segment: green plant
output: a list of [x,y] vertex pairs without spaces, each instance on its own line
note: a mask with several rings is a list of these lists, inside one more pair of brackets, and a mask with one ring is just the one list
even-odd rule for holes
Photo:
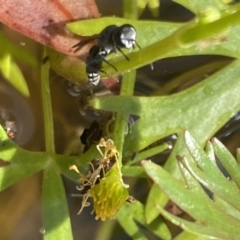
[[[188,133],[183,134],[184,129],[188,129],[201,146],[219,130],[240,108],[239,82],[240,68],[238,38],[240,30],[240,4],[229,6],[221,1],[213,0],[208,2],[209,6],[203,1],[191,1],[181,0],[175,1],[189,9],[197,15],[196,19],[186,23],[147,22],[134,20],[137,12],[135,2],[125,0],[125,19],[115,18],[105,18],[69,23],[68,28],[73,32],[83,36],[97,34],[106,26],[114,22],[118,24],[129,23],[135,26],[138,32],[138,41],[142,48],[131,53],[127,53],[131,61],[127,62],[123,57],[113,57],[111,61],[124,76],[119,96],[113,96],[97,98],[90,101],[91,106],[98,109],[116,112],[115,130],[111,136],[119,153],[118,162],[124,176],[139,177],[148,175],[154,182],[149,195],[146,206],[137,201],[133,204],[125,203],[117,216],[118,221],[133,239],[146,239],[137,226],[135,220],[148,228],[158,236],[164,239],[171,239],[171,234],[162,217],[163,216],[186,230],[175,239],[200,239],[212,237],[220,239],[237,239],[239,232],[237,228],[239,220],[238,198],[236,192],[239,186],[238,164],[221,144],[216,141],[207,144],[208,149],[206,153],[194,142]],[[94,145],[89,151],[79,156],[67,156],[55,154],[55,150],[49,80],[49,62],[41,66],[41,92],[43,103],[45,130],[45,152],[32,152],[24,150],[15,144],[9,139],[4,130],[0,127],[0,158],[10,164],[0,169],[0,190],[2,191],[23,178],[43,170],[43,221],[45,232],[44,239],[73,239],[66,199],[61,174],[77,181],[79,177],[68,168],[75,163],[82,171],[83,166],[93,159],[100,158],[99,154]],[[156,92],[154,96],[142,97],[133,96],[133,91],[135,80],[135,69],[166,57],[194,55],[210,54],[227,56],[235,59],[214,63],[213,69],[218,71],[194,86],[180,93],[168,96],[162,96],[162,92]],[[178,133],[178,140],[163,169],[152,163],[144,161],[143,166],[136,166],[132,164],[147,158],[166,149],[166,145],[158,146],[144,151],[143,149],[155,142],[173,133]],[[189,222],[167,213],[164,209],[169,197],[185,211],[194,218],[197,222]],[[213,150],[234,180],[230,183],[220,173],[214,163]],[[141,117],[133,127],[132,133],[125,136],[126,118],[130,113]],[[214,193],[216,204],[211,201],[203,191],[198,182],[204,185]],[[128,161],[123,165],[121,159],[139,151],[138,155],[134,162]],[[201,68],[188,72],[190,76],[202,73],[206,70]],[[55,64],[56,58],[51,58],[52,50],[48,49],[46,54],[50,55],[50,64]],[[114,75],[115,71],[104,65],[104,70]],[[6,63],[2,54],[1,70]],[[85,78],[84,66],[81,70],[81,77]],[[198,207],[204,203],[206,209],[202,210]],[[189,189],[184,188],[183,180],[185,180]],[[132,218],[127,217],[131,211]],[[179,167],[176,160],[178,155]],[[98,27],[89,29],[93,25]],[[74,68],[80,68],[77,64]],[[228,224],[224,223],[228,218]]]

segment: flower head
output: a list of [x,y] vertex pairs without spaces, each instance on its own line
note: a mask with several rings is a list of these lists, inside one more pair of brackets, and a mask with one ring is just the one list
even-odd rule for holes
[[109,172],[100,180],[99,184],[94,185],[90,190],[90,195],[92,196],[94,204],[94,211],[96,215],[96,220],[100,218],[103,222],[104,221],[108,218],[113,219],[115,218],[117,213],[128,198],[129,195],[127,189],[125,189],[129,186],[123,183],[121,174],[119,171],[117,164],[115,164]]
[[[94,208],[93,213],[94,211],[96,215],[95,220],[102,219],[100,220],[104,221],[108,218],[112,219],[115,218],[117,213],[125,202],[129,198],[129,194],[127,190],[129,186],[125,184],[122,179],[122,174],[120,170],[118,159],[119,155],[113,141],[110,139],[107,140],[101,139],[97,147],[103,158],[91,161],[89,169],[85,176],[80,173],[75,165],[69,168],[76,171],[81,175],[80,184],[77,189],[83,194],[82,205],[78,213],[79,215],[84,208],[90,205],[88,201],[89,197],[93,197]],[[100,147],[105,147],[103,154]]]

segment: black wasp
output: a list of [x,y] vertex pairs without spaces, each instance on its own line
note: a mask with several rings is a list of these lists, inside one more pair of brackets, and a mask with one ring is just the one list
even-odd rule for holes
[[112,66],[117,72],[117,69],[105,59],[111,52],[117,53],[117,51],[121,52],[128,61],[129,59],[122,50],[122,48],[131,49],[136,45],[140,48],[136,41],[137,34],[136,30],[131,24],[125,24],[121,26],[111,25],[102,30],[102,31],[99,35],[91,37],[90,38],[75,45],[72,47],[76,48],[75,52],[81,48],[84,45],[90,42],[95,38],[97,38],[97,44],[92,47],[89,51],[89,54],[86,60],[86,70],[89,80],[92,84],[96,85],[100,82],[100,77],[99,72],[104,73],[109,76],[107,73],[102,70],[102,63],[104,62]]
[[106,53],[105,49],[101,49],[98,45],[95,45],[91,47],[89,51],[89,54],[86,60],[86,72],[88,76],[88,79],[93,85],[97,85],[99,83],[100,79],[99,71],[109,76],[106,72],[102,70],[102,63],[105,62],[111,66],[117,71],[116,67],[114,66],[105,59],[106,55],[107,57],[107,51]]
[[123,26],[110,25],[102,30],[101,33],[96,35],[90,36],[73,46],[73,48],[76,48],[74,52],[76,52],[80,49],[85,45],[93,41],[93,40],[97,40],[97,44],[100,48],[105,50],[107,55],[111,53],[112,52],[117,52],[117,50],[121,52],[125,57],[125,58],[129,60],[129,58],[122,52],[121,48],[131,49],[135,47],[135,43],[140,49],[140,47],[136,41],[136,37],[137,33],[135,28],[132,25],[128,24],[121,25]]
[[102,30],[98,38],[98,44],[103,50],[104,48],[108,55],[112,52],[118,53],[116,52],[119,51],[124,55],[127,60],[129,60],[129,59],[124,53],[121,49],[122,48],[131,49],[135,47],[135,44],[140,48],[136,41],[136,37],[137,33],[135,28],[131,25],[129,24],[125,24],[119,27],[115,25],[111,25]]

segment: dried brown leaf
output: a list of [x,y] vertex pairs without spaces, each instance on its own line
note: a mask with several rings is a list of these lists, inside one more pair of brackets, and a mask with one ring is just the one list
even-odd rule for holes
[[81,49],[75,54],[72,46],[81,41],[81,37],[75,35],[69,32],[66,27],[66,23],[76,20],[83,19],[96,18],[100,16],[94,0],[50,0],[46,1],[42,0],[25,0],[21,1],[17,0],[0,0],[0,21],[17,31],[18,31],[27,36],[34,39],[39,42],[65,54],[75,56],[82,56],[86,50],[85,48]]

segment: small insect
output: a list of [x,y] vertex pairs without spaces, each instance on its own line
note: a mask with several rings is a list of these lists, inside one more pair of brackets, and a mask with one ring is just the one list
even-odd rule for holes
[[73,46],[73,48],[76,48],[74,52],[76,52],[85,45],[97,39],[97,45],[106,52],[107,56],[108,55],[112,52],[118,53],[116,51],[120,51],[128,61],[129,59],[124,53],[121,49],[122,48],[131,49],[135,47],[136,44],[140,50],[141,46],[136,42],[136,38],[137,34],[136,30],[132,25],[128,24],[121,25],[123,26],[110,25],[102,30],[100,34],[94,35],[89,37]]
[[111,25],[102,30],[98,38],[98,44],[101,48],[105,49],[108,54],[112,52],[118,53],[117,52],[119,50],[128,61],[129,59],[124,53],[121,49],[122,48],[131,49],[135,47],[135,43],[140,49],[140,47],[136,41],[136,38],[137,34],[136,30],[132,25],[128,24],[125,24],[119,27],[115,25]]
[[136,30],[131,24],[125,24],[121,26],[111,25],[103,29],[99,35],[94,35],[84,40],[73,46],[75,48],[75,52],[79,50],[83,46],[88,43],[89,43],[95,39],[97,39],[96,45],[95,45],[90,48],[88,56],[86,60],[86,71],[88,76],[88,80],[94,85],[98,84],[100,80],[100,76],[99,71],[111,77],[111,76],[102,70],[102,65],[104,61],[106,63],[112,67],[118,72],[115,66],[114,66],[109,62],[105,59],[111,52],[117,53],[117,51],[121,52],[124,57],[128,60],[130,60],[128,56],[122,51],[122,48],[128,49],[132,49],[137,45],[139,49],[140,47],[136,41],[137,34]]
[[86,72],[88,76],[89,81],[94,85],[96,85],[98,84],[100,80],[100,76],[99,72],[101,72],[105,74],[110,77],[112,77],[104,71],[102,70],[102,66],[103,62],[107,63],[109,65],[113,68],[114,68],[116,72],[118,72],[115,66],[114,66],[104,58],[107,56],[107,52],[103,49],[101,49],[98,45],[94,45],[89,51],[89,54],[86,60]]
[[[103,50],[104,48],[108,55],[112,52],[117,53],[117,51],[121,52],[121,53],[128,61],[130,60],[128,56],[122,51],[122,48],[129,49],[134,49],[136,44],[139,49],[141,49],[140,45],[136,42],[137,33],[136,29],[131,25],[129,24],[125,24],[119,27],[115,25],[111,25],[102,30],[98,38],[98,44]],[[154,67],[152,63],[150,65],[152,71]]]

